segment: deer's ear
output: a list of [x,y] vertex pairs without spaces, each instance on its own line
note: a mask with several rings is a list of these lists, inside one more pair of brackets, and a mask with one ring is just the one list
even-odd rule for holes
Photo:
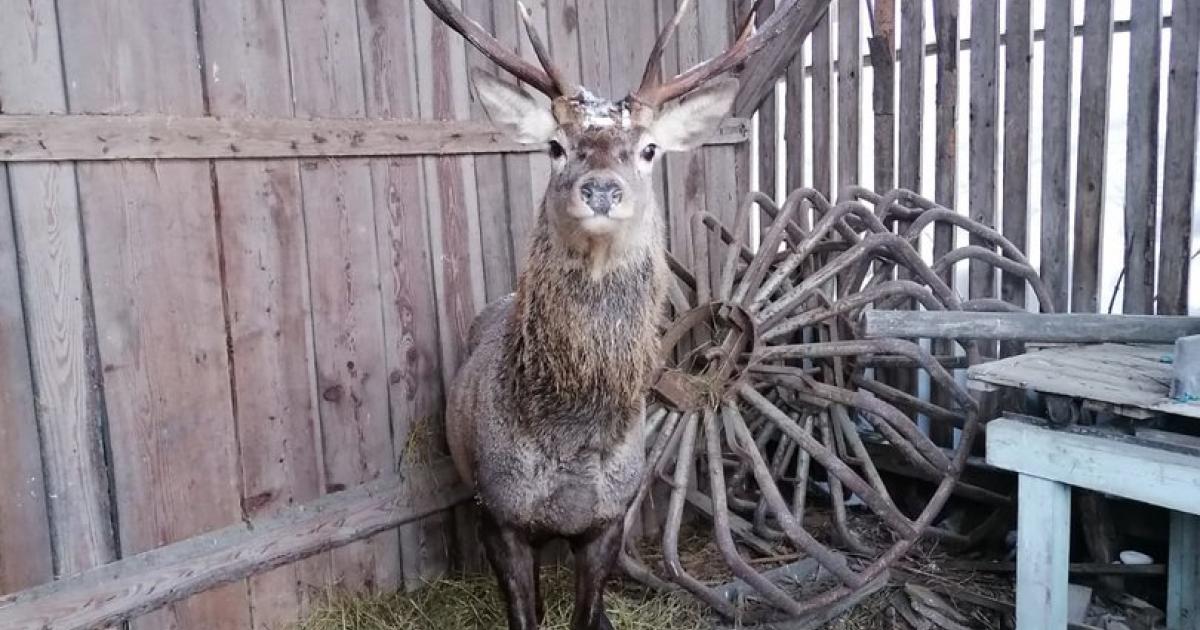
[[523,91],[499,80],[483,72],[477,71],[472,73],[476,92],[481,103],[491,119],[517,142],[533,144],[547,142],[552,139],[557,129],[557,124],[549,110]]
[[650,133],[656,144],[668,151],[687,151],[698,147],[712,137],[731,110],[739,85],[737,79],[725,79],[713,82],[695,91],[661,110],[650,127]]

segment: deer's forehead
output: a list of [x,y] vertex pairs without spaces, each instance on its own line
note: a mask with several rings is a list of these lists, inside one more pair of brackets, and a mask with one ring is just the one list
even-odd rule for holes
[[553,105],[553,113],[559,125],[566,130],[577,134],[611,132],[628,134],[639,130],[646,125],[652,113],[645,108],[627,99],[615,102],[595,96],[585,90],[581,90],[576,96],[555,98]]

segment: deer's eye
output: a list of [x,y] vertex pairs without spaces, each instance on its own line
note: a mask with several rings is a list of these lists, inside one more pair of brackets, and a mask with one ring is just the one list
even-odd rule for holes
[[549,148],[550,156],[554,159],[558,159],[565,156],[565,150],[559,142],[552,140],[549,143]]
[[641,154],[642,159],[646,161],[652,161],[656,154],[658,148],[656,144],[651,143],[642,149]]

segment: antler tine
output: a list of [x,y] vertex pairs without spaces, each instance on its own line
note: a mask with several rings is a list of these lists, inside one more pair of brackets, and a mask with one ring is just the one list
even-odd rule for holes
[[634,94],[638,95],[651,92],[659,83],[658,74],[661,68],[661,60],[666,45],[676,31],[692,1],[693,0],[681,0],[673,17],[662,29],[652,49],[645,68],[640,85]]
[[789,13],[795,9],[801,0],[788,0],[781,6],[754,32],[754,16],[763,0],[757,0],[741,26],[739,35],[733,44],[725,51],[719,55],[692,67],[669,81],[646,90],[640,89],[635,95],[638,100],[655,107],[692,92],[709,80],[733,69],[757,52],[782,32]]
[[[560,84],[552,74],[526,61],[503,45],[477,22],[467,16],[457,7],[446,0],[425,0],[425,4],[444,23],[459,34],[493,62],[519,79],[552,98],[563,95]],[[534,46],[543,65],[547,63],[543,56],[544,50],[539,41],[535,41]],[[533,32],[530,28],[529,34],[533,39]],[[529,26],[528,18],[525,18],[527,27]]]
[[552,62],[548,49],[537,33],[532,21],[532,12],[521,0],[517,0],[519,11],[529,39],[536,55],[543,68],[556,87],[560,95],[573,96],[578,90],[577,86],[566,80],[561,71]]

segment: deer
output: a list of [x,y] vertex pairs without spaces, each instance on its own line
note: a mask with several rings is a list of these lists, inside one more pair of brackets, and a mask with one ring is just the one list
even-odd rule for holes
[[536,630],[543,614],[536,549],[551,539],[566,539],[575,558],[572,630],[612,630],[604,605],[604,588],[621,550],[624,516],[643,476],[645,401],[658,361],[658,338],[669,274],[663,220],[655,195],[652,172],[664,153],[693,150],[712,137],[729,113],[739,88],[737,79],[724,77],[781,30],[782,10],[755,31],[752,9],[733,44],[724,52],[664,82],[658,74],[663,50],[691,1],[683,0],[652,48],[640,85],[622,100],[608,100],[570,82],[552,62],[525,6],[517,4],[540,68],[510,50],[448,0],[424,0],[435,15],[498,66],[551,100],[548,108],[522,89],[480,70],[471,73],[476,97],[494,124],[516,142],[545,145],[552,168],[515,292],[484,307],[468,333],[467,356],[449,388],[445,423],[450,455],[462,480],[474,488],[485,554],[500,584],[509,630]]

